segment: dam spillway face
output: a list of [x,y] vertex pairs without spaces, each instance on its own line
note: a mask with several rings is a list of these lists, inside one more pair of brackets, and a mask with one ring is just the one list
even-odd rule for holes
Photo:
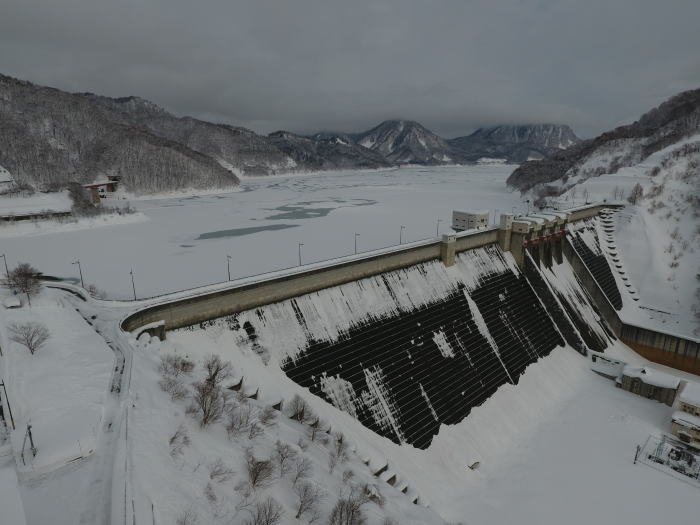
[[526,255],[524,273],[564,338],[569,345],[584,355],[590,350],[602,352],[616,339],[612,332],[603,320],[600,313],[582,286],[568,260],[564,259],[560,262],[555,261],[548,267],[537,263],[527,252]]
[[613,307],[617,310],[622,309],[623,304],[621,294],[617,286],[614,276],[606,258],[602,251],[599,240],[597,227],[599,218],[595,217],[578,222],[572,230],[569,238],[571,245],[581,258],[588,269]]
[[463,420],[473,408],[483,403],[504,383],[516,384],[526,367],[564,343],[557,329],[509,253],[503,253],[496,244],[460,253],[454,266],[447,268],[436,260],[298,297],[214,321],[241,333],[258,352],[276,361],[292,380],[354,417],[369,429],[398,443],[408,443],[420,448],[428,447],[441,424],[456,424]]

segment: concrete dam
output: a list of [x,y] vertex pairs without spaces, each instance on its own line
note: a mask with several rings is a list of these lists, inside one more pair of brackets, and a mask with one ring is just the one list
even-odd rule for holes
[[201,330],[214,326],[235,332],[237,344],[258,354],[270,366],[278,366],[290,379],[361,422],[365,427],[393,441],[427,449],[442,425],[458,424],[505,383],[516,384],[528,365],[555,351],[570,351],[565,344],[585,355],[590,350],[603,351],[627,327],[617,316],[614,282],[606,281],[607,261],[595,252],[595,218],[601,207],[591,207],[575,216],[525,219],[517,219],[506,228],[494,228],[453,236],[387,253],[299,271],[297,275],[279,275],[259,282],[161,300],[127,317],[121,325],[128,331]]

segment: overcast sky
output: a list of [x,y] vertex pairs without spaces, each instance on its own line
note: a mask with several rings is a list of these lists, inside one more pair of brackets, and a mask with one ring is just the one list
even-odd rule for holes
[[265,133],[281,128],[303,133],[321,130],[360,131],[388,118],[415,119],[447,138],[465,134],[480,126],[507,123],[548,122],[569,123],[580,136],[589,136],[629,121],[677,91],[700,87],[700,0],[227,0],[3,0],[0,9],[0,73],[72,91],[89,91],[112,96],[140,95],[177,114],[246,126]]

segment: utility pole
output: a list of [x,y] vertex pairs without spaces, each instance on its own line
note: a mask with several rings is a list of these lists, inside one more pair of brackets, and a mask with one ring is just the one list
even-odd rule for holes
[[357,254],[357,240],[360,235],[359,233],[355,233],[354,236],[354,253]]
[[228,278],[229,282],[231,280],[230,267],[231,255],[227,255],[227,262]]
[[5,254],[1,254],[3,255],[0,255],[4,260],[4,264],[6,272],[6,277],[9,278],[9,271]]
[[133,269],[131,269],[130,272],[131,277],[134,300],[135,301],[136,299],[136,295],[134,278]]
[[11,408],[4,381],[3,380],[0,384],[3,387],[4,395],[7,405],[10,418],[13,430],[15,430],[15,425]]
[[527,206],[527,212],[529,216],[530,210],[530,200],[528,200],[530,199],[526,200]]
[[298,243],[298,256],[299,266],[303,265],[302,264],[301,248],[305,245],[302,243]]
[[439,237],[439,230],[440,224],[442,221],[442,219],[438,219],[437,221],[436,236],[437,237]]
[[82,287],[85,288],[84,284],[82,271],[81,266],[79,260],[75,261],[70,264],[77,265],[79,269],[80,278]]
[[398,244],[402,244],[402,238],[403,232],[405,228],[405,225],[401,225],[400,228],[400,243]]
[[30,442],[30,449],[32,453],[33,457],[36,457],[37,452],[37,448],[35,446],[33,441],[33,437],[31,429],[32,428],[30,424],[28,424],[27,428],[27,432]]

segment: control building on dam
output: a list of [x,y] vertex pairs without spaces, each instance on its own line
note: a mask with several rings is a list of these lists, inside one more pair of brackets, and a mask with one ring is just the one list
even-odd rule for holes
[[648,335],[643,328],[627,324],[618,314],[623,308],[603,255],[596,251],[596,222],[603,207],[598,205],[560,212],[517,217],[502,215],[499,226],[445,235],[440,239],[420,242],[249,279],[162,297],[124,319],[122,329],[137,333],[147,331],[164,337],[169,329],[204,329],[213,325],[239,333],[238,340],[302,386],[359,420],[363,425],[396,442],[427,448],[442,424],[457,424],[505,383],[516,384],[528,365],[567,345],[585,355],[591,349],[602,353],[616,337],[643,353],[646,347],[671,355],[680,348],[686,370],[698,366],[698,342],[669,334]]

